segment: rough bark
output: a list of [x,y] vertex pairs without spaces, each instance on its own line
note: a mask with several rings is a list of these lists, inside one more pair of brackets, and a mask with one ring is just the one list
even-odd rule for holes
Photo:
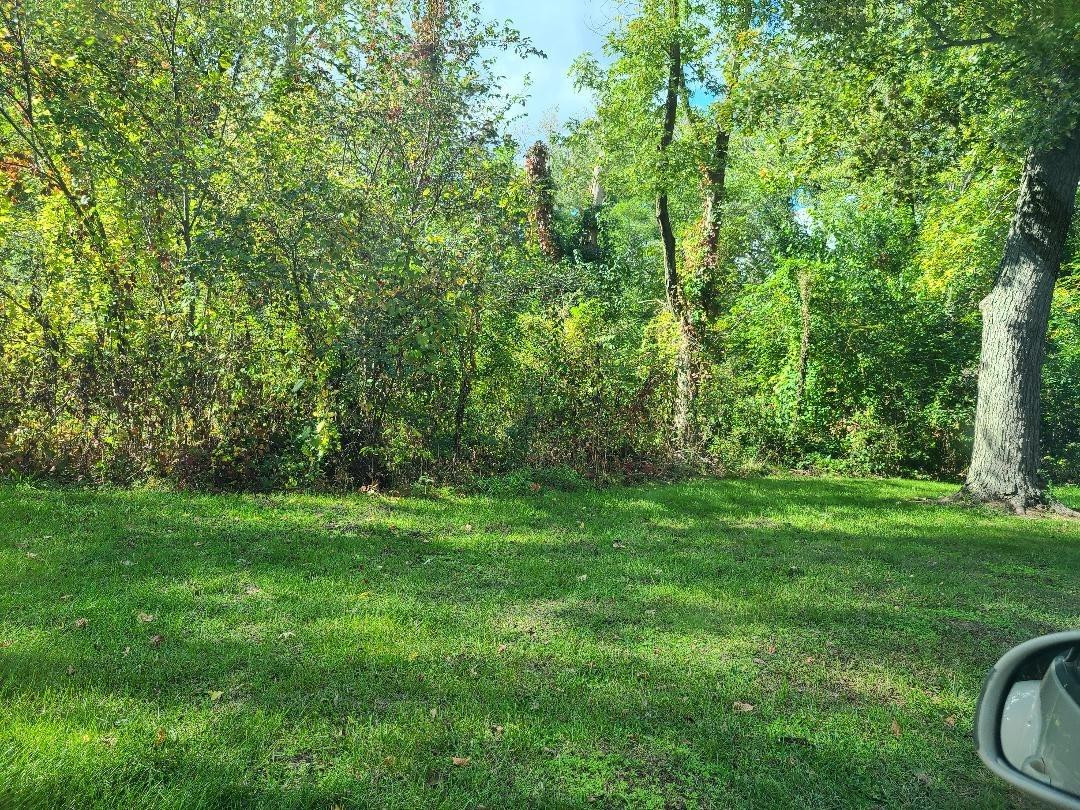
[[554,188],[549,163],[549,150],[543,141],[537,141],[528,151],[525,156],[525,165],[526,177],[532,198],[529,216],[534,236],[544,254],[553,261],[561,260],[562,252],[555,235],[554,226]]
[[973,456],[962,495],[973,501],[1003,503],[1020,513],[1034,507],[1052,506],[1038,473],[1040,452],[1041,376],[1052,297],[1073,213],[1080,174],[1080,128],[1058,147],[1036,150],[1029,155],[1021,178],[1020,191],[998,276],[992,292],[982,301],[983,331]]

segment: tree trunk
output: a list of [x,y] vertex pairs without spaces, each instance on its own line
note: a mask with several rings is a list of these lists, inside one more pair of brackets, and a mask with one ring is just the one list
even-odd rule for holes
[[811,342],[811,272],[804,269],[798,273],[797,281],[799,294],[800,308],[800,347],[797,371],[796,404],[795,415],[796,421],[801,417],[807,382]]
[[717,126],[709,161],[702,169],[703,212],[702,219],[701,265],[699,271],[702,276],[702,308],[711,316],[715,316],[718,308],[717,293],[720,258],[720,234],[722,222],[722,208],[726,191],[726,175],[728,160],[730,135],[724,128]]
[[1052,297],[1074,209],[1080,171],[1080,129],[1073,132],[1063,146],[1033,151],[1028,157],[1021,180],[1019,196],[995,287],[981,304],[984,319],[973,454],[963,494],[974,501],[1003,503],[1021,513],[1032,507],[1051,505],[1038,474],[1040,452],[1041,376]]
[[679,92],[683,82],[683,70],[680,44],[677,38],[678,18],[678,5],[672,4],[673,38],[668,49],[668,78],[665,98],[663,127],[660,146],[661,177],[656,206],[656,217],[660,231],[663,250],[667,301],[678,326],[679,332],[676,360],[676,384],[673,426],[677,448],[681,451],[693,445],[693,406],[696,395],[696,377],[694,363],[696,343],[688,305],[680,282],[677,263],[677,243],[671,218],[667,185],[667,153],[674,140]]
[[531,197],[529,217],[534,235],[542,251],[551,261],[556,262],[562,258],[562,252],[555,234],[554,221],[555,190],[549,163],[550,153],[544,141],[537,141],[525,154],[525,173]]

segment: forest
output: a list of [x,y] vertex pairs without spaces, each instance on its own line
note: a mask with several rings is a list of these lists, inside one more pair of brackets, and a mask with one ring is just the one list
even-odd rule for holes
[[921,0],[652,0],[614,5],[602,54],[581,56],[571,74],[595,98],[595,112],[523,145],[506,135],[521,100],[502,89],[495,56],[538,52],[528,37],[463,0],[329,2],[165,0],[0,0],[0,468],[10,474],[86,483],[154,483],[213,489],[354,489],[370,484],[628,481],[687,471],[740,473],[775,469],[966,480],[969,495],[1024,508],[1052,502],[1046,487],[1080,480],[1080,287],[1071,226],[1080,164],[1080,9],[1071,1],[940,3]]
[[[1080,703],[1080,228],[1080,1],[1057,0],[0,0],[0,808],[122,808],[768,810],[930,808],[1025,810],[1039,797],[1080,808]],[[536,118],[557,82],[576,112]]]

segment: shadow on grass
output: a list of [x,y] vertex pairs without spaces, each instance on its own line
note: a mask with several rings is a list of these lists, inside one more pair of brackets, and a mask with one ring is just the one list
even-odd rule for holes
[[[208,804],[276,804],[286,784],[296,804],[348,803],[388,790],[401,807],[420,797],[496,796],[504,806],[577,806],[594,793],[611,805],[648,797],[718,806],[795,806],[811,797],[817,806],[992,806],[1013,800],[978,769],[963,721],[944,727],[939,718],[973,699],[983,673],[1006,647],[1080,617],[1078,536],[1050,522],[1020,522],[977,512],[964,516],[912,500],[910,484],[758,479],[508,500],[418,501],[256,497],[198,498],[120,492],[8,491],[1,549],[19,562],[0,576],[5,591],[3,628],[16,642],[0,652],[0,696],[33,709],[61,711],[67,723],[97,726],[119,703],[152,740],[155,717],[197,716],[209,746],[178,740],[137,753],[98,798],[104,803],[124,789],[204,784]],[[465,749],[483,766],[462,773],[445,765],[450,754]],[[34,796],[64,795],[45,776]],[[759,706],[750,717],[731,710],[747,698]],[[896,735],[889,724],[895,715],[914,728]],[[80,698],[53,705],[49,697],[73,692]],[[71,623],[85,614],[91,623],[78,632]],[[144,627],[134,617],[141,611],[156,617]],[[392,765],[375,754],[394,749]],[[237,756],[221,756],[231,739]]]

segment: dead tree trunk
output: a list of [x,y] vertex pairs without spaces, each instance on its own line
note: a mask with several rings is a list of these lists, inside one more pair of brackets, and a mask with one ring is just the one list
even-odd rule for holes
[[1080,128],[1061,146],[1033,151],[1028,158],[1021,178],[1020,191],[998,276],[992,292],[982,301],[983,331],[973,454],[963,494],[974,501],[1003,503],[1021,513],[1032,507],[1051,506],[1038,472],[1040,452],[1041,377],[1052,297],[1073,213],[1080,174]]
[[549,164],[549,150],[543,141],[537,141],[528,151],[525,156],[525,167],[526,177],[532,198],[529,216],[534,235],[544,255],[553,261],[559,261],[563,255],[554,232],[554,187]]

